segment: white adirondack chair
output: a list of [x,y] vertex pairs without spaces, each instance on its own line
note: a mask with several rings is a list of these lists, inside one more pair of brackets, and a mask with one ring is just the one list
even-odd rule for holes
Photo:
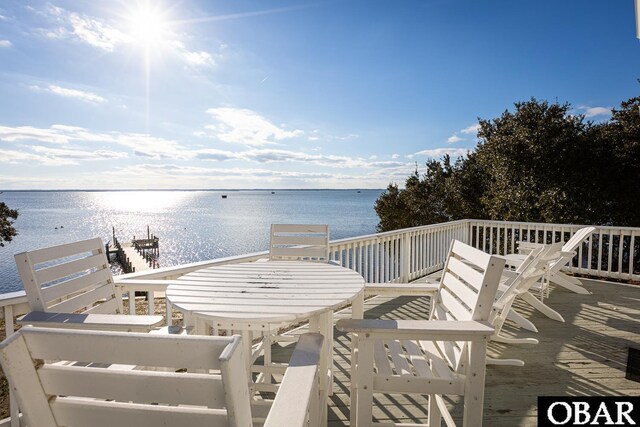
[[[590,294],[581,284],[579,280],[563,273],[560,270],[567,265],[576,254],[576,250],[580,244],[592,234],[595,229],[594,227],[584,227],[576,232],[556,253],[554,258],[549,264],[546,279],[538,282],[532,286],[531,290],[520,295],[521,298],[534,308],[549,318],[557,321],[564,322],[562,315],[544,303],[544,297],[548,289],[549,282],[553,282],[567,289],[580,294]],[[520,242],[520,253],[502,256],[505,260],[507,267],[517,268],[526,258],[527,253],[534,249],[546,245],[524,242]],[[509,314],[509,318],[524,328],[531,331],[537,332],[537,328],[531,322],[512,310]],[[537,291],[538,297],[535,296],[532,291]]]
[[269,261],[288,260],[298,260],[314,262],[329,262],[329,246],[330,234],[328,225],[304,224],[271,224]]
[[[31,312],[19,320],[19,323],[47,327],[82,328],[147,332],[157,328],[163,323],[163,316],[153,315],[123,315],[122,293],[115,286],[103,245],[100,237],[87,240],[16,254],[15,260],[28,300]],[[176,332],[176,328],[171,328],[171,332]]]
[[[556,284],[576,293],[583,294],[590,294],[590,292],[584,288],[579,280],[564,273],[560,270],[566,266],[573,258],[576,254],[577,248],[587,239],[592,235],[596,228],[589,226],[580,229],[564,244],[559,252],[556,260],[549,266],[548,281]],[[539,245],[534,243],[519,242],[519,254],[515,254],[505,255],[504,257],[508,266],[517,266],[521,263],[528,252]],[[541,289],[542,292],[547,289]]]
[[453,240],[444,268],[436,298],[428,321],[404,320],[338,320],[337,325],[339,330],[353,334],[352,344],[356,347],[352,354],[351,379],[351,425],[360,427],[372,425],[373,392],[429,394],[429,427],[440,426],[443,417],[449,426],[454,424],[441,395],[465,395],[464,410],[464,425],[482,425],[484,384],[487,342],[496,330],[488,323],[504,265],[504,260]]
[[[247,381],[245,356],[240,337],[179,336],[117,332],[25,327],[0,344],[0,362],[28,426],[33,427],[90,426],[94,427],[217,426],[252,426],[252,400]],[[319,334],[305,334],[301,338],[264,424],[269,427],[316,425],[319,401],[317,388],[318,364],[323,337]],[[132,364],[146,367],[137,370],[119,370],[76,364],[66,365],[55,362],[63,360],[91,361],[100,364]],[[161,372],[147,367],[163,368]]]
[[[508,344],[537,344],[538,340],[534,338],[518,338],[503,336],[501,332],[506,319],[513,317],[514,313],[512,306],[516,298],[528,294],[531,287],[546,280],[550,263],[556,259],[556,254],[561,248],[561,243],[543,245],[534,249],[528,254],[515,271],[505,270],[496,296],[490,321],[496,330],[495,334],[491,337],[492,341]],[[487,357],[487,364],[502,365],[524,366],[524,361],[517,359],[504,359]]]

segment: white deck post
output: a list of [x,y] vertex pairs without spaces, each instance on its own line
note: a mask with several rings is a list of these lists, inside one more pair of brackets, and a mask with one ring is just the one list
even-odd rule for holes
[[410,269],[411,247],[411,235],[407,232],[400,235],[400,283],[406,283],[410,280],[410,276],[411,272]]
[[[9,406],[9,414],[11,418],[11,427],[20,427],[19,410],[18,405],[16,399],[14,395],[11,391],[11,387],[9,387],[9,395],[10,399]],[[15,332],[14,325],[14,319],[13,321],[14,313],[13,306],[4,306],[5,327],[6,337],[8,337]]]

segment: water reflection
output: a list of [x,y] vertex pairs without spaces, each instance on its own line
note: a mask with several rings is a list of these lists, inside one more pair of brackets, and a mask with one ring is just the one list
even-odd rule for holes
[[85,193],[88,202],[96,211],[105,210],[120,212],[149,213],[156,213],[173,209],[185,204],[194,197],[195,192],[173,191],[118,191],[114,192],[95,192]]

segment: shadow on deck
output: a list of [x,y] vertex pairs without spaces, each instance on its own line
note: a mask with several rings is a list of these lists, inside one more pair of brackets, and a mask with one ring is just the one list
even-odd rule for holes
[[[547,303],[562,314],[566,321],[562,323],[551,320],[527,306],[516,304],[517,310],[533,321],[539,330],[537,334],[505,325],[505,336],[534,337],[540,340],[539,345],[505,345],[491,342],[489,354],[494,357],[524,359],[525,367],[487,366],[484,426],[537,426],[537,396],[552,396],[640,395],[640,383],[625,379],[628,347],[640,345],[640,287],[586,279],[582,282],[593,295],[580,295],[561,289],[553,289]],[[335,371],[334,394],[330,399],[329,426],[349,426],[349,370],[350,358],[349,337],[335,331],[334,363]],[[375,394],[374,418],[380,422],[391,420],[398,422],[426,423],[427,396]],[[365,318],[422,319],[428,311],[430,298],[386,298],[378,297],[366,301]],[[447,399],[454,407],[453,416],[459,421],[462,409],[457,398]],[[336,314],[337,318],[350,316],[350,310]]]

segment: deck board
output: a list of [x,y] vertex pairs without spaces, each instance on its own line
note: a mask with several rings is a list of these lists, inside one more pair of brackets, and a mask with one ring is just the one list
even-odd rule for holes
[[[625,379],[628,346],[640,347],[640,286],[583,279],[584,285],[593,295],[578,295],[562,289],[552,289],[550,298],[546,302],[564,316],[566,323],[560,323],[549,319],[518,302],[515,307],[539,328],[538,334],[505,326],[506,335],[539,338],[539,345],[509,345],[490,343],[489,354],[494,357],[517,358],[525,361],[525,367],[491,366],[487,368],[484,422],[485,426],[537,426],[537,396],[550,395],[573,396],[622,395],[640,395],[640,383]],[[350,353],[348,337],[335,330],[334,356],[335,378],[333,394],[330,399],[329,427],[349,426],[349,365]],[[378,421],[395,420],[399,422],[426,422],[427,398],[422,396],[375,394],[374,416]],[[369,299],[365,304],[365,318],[420,319],[426,315],[429,305],[428,297],[377,298]],[[459,420],[462,408],[457,397],[445,398],[453,407],[454,419]],[[346,310],[337,314],[337,318],[350,317],[350,312]]]

